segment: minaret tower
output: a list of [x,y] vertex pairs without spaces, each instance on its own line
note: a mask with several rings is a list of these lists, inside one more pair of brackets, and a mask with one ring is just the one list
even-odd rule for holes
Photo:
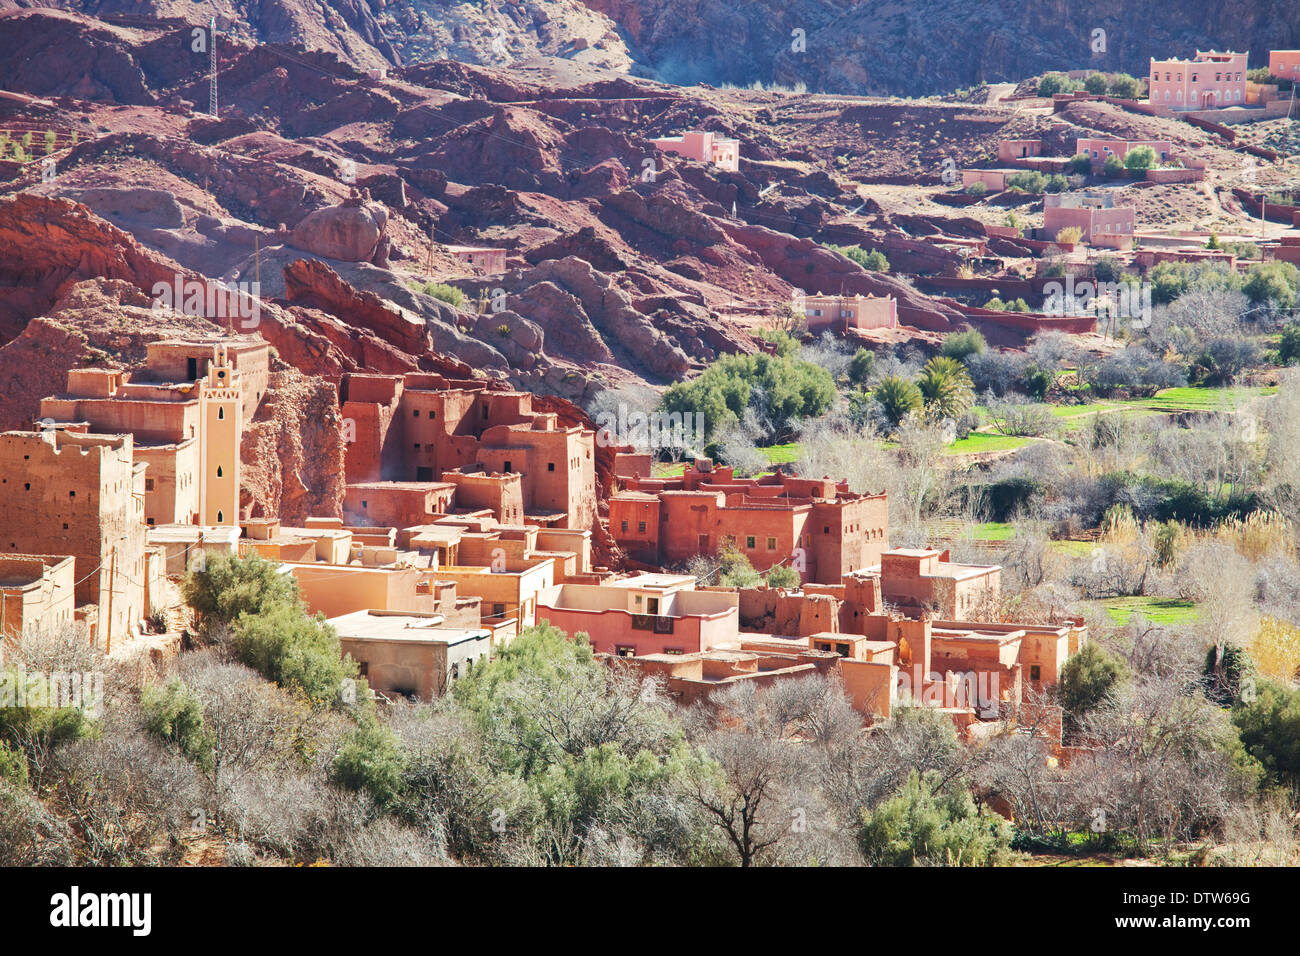
[[225,344],[218,344],[200,394],[200,523],[211,526],[238,526],[240,478],[240,441],[242,433],[242,399],[239,375],[230,364]]

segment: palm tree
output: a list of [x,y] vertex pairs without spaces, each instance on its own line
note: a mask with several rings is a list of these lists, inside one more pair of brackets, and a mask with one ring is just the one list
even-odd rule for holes
[[928,413],[935,421],[947,418],[958,419],[974,402],[974,393],[972,381],[964,365],[955,359],[947,356],[937,356],[929,361],[923,368],[917,382]]
[[896,427],[907,415],[922,408],[925,402],[921,391],[915,384],[900,376],[892,375],[881,379],[872,393],[873,400],[879,404],[884,415],[892,427]]

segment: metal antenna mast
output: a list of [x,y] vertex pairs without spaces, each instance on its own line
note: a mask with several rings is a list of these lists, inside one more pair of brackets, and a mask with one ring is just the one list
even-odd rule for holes
[[215,119],[218,115],[217,76],[217,46],[215,16],[210,19],[209,43],[210,49],[210,96],[209,113]]

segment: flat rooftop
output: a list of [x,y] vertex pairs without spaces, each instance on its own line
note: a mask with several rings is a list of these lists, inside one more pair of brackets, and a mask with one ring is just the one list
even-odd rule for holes
[[661,589],[678,588],[688,584],[693,586],[696,579],[691,575],[683,575],[664,573],[645,573],[635,576],[606,582],[600,586],[630,589],[635,588]]
[[424,614],[393,612],[378,610],[362,610],[330,619],[326,622],[334,628],[342,639],[394,642],[455,645],[468,641],[490,638],[491,630],[483,628],[442,627],[445,617],[441,614]]

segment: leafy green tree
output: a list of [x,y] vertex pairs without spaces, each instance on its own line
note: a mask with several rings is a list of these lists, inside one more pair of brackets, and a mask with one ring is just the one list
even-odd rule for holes
[[872,391],[872,397],[891,426],[896,427],[910,413],[921,410],[924,404],[924,398],[919,388],[913,383],[899,376],[888,376],[880,381]]
[[1063,667],[1057,689],[1060,705],[1076,721],[1101,704],[1129,675],[1127,665],[1093,640],[1068,659]]
[[864,347],[859,347],[850,360],[848,368],[848,376],[850,381],[856,385],[862,386],[868,381],[874,371],[875,363],[875,353]]
[[1047,184],[1047,179],[1039,172],[1035,170],[1018,172],[1006,178],[1007,188],[1037,195],[1043,193]]
[[297,583],[291,576],[280,573],[278,565],[255,555],[244,558],[225,555],[208,555],[203,570],[189,572],[183,585],[183,596],[204,623],[232,623],[243,614],[256,615],[280,606],[299,607]]
[[1068,163],[1068,168],[1071,173],[1079,175],[1088,175],[1091,171],[1091,157],[1086,153],[1079,153],[1072,156]]
[[752,565],[748,557],[731,543],[723,547],[719,553],[721,563],[718,576],[718,585],[724,587],[737,587],[750,588],[759,586],[762,582],[762,578]]
[[1026,313],[1030,311],[1028,303],[1022,298],[1005,301],[1000,298],[995,296],[986,302],[983,307],[987,309],[1002,311],[1022,312]]
[[768,571],[766,577],[766,583],[769,588],[782,588],[791,589],[798,588],[802,583],[800,573],[792,567],[785,565],[776,565]]
[[1109,92],[1110,85],[1108,77],[1103,73],[1091,73],[1084,81],[1084,87],[1087,92],[1094,95],[1104,95]]
[[1247,274],[1242,290],[1254,304],[1270,303],[1280,310],[1289,310],[1295,307],[1300,289],[1300,269],[1291,263],[1276,261],[1252,266]]
[[925,408],[934,419],[958,419],[974,402],[974,392],[970,375],[964,366],[955,358],[941,355],[933,358],[924,366],[918,379],[917,384],[923,396]]
[[1284,327],[1281,333],[1279,349],[1279,361],[1286,366],[1300,360],[1300,323],[1291,322]]
[[775,441],[785,435],[788,423],[822,414],[833,404],[837,394],[833,377],[825,368],[793,357],[760,353],[751,355],[730,355],[719,359],[692,381],[675,383],[667,389],[662,400],[662,409],[668,413],[703,414],[707,441],[724,433],[743,418],[747,409],[753,407],[760,419],[771,423],[773,431],[765,437]]
[[1049,97],[1059,93],[1071,93],[1076,92],[1083,88],[1083,84],[1070,78],[1065,73],[1049,72],[1039,79],[1037,86],[1038,96]]
[[1124,160],[1125,168],[1131,172],[1143,172],[1156,166],[1157,156],[1153,147],[1142,145],[1129,150],[1126,154]]
[[1164,262],[1156,265],[1147,273],[1147,279],[1152,283],[1152,304],[1164,304],[1174,301],[1191,289],[1210,291],[1232,291],[1242,287],[1242,281],[1235,271],[1228,269],[1225,265],[1214,263],[1186,263]]
[[1034,364],[1027,367],[1024,376],[1024,385],[1026,393],[1035,400],[1040,402],[1044,401],[1051,388],[1055,383],[1057,376],[1051,371]]
[[1110,76],[1109,94],[1117,98],[1134,100],[1143,98],[1145,87],[1143,81],[1129,74],[1121,73]]
[[1106,158],[1103,164],[1102,171],[1105,176],[1111,178],[1115,178],[1126,174],[1126,165],[1116,155],[1110,154]]
[[983,866],[996,864],[1009,848],[1012,834],[1011,824],[997,814],[977,808],[969,792],[963,787],[944,785],[943,775],[936,771],[928,771],[924,777],[913,771],[897,793],[874,810],[865,810],[858,841],[864,855],[872,864],[890,866],[939,865],[960,866]]
[[1269,681],[1259,683],[1253,700],[1240,700],[1234,708],[1232,718],[1247,752],[1262,764],[1271,783],[1292,788],[1300,786],[1300,689],[1284,687]]
[[1094,275],[1098,281],[1107,283],[1120,281],[1125,274],[1121,263],[1116,257],[1109,255],[1101,255],[1093,264]]
[[597,661],[583,634],[572,641],[559,629],[544,623],[524,631],[492,661],[454,684],[454,696],[482,737],[484,772],[494,775],[500,800],[513,805],[505,826],[527,837],[547,863],[579,863],[585,836],[616,821],[627,822],[645,843],[683,857],[702,843],[692,815],[685,810],[687,777],[709,763],[687,745],[674,710],[632,670]]
[[331,780],[344,788],[367,792],[379,807],[388,808],[397,803],[403,792],[404,761],[396,738],[392,731],[371,715],[363,718],[347,736],[331,764],[330,772]]
[[233,646],[240,661],[282,687],[299,690],[316,705],[343,703],[344,680],[357,679],[358,666],[351,658],[343,656],[338,636],[322,615],[312,618],[297,607],[278,605],[259,614],[242,613],[233,628]]
[[783,329],[767,329],[757,332],[759,337],[775,346],[776,355],[783,358],[795,357],[802,348],[801,341],[788,331]]

